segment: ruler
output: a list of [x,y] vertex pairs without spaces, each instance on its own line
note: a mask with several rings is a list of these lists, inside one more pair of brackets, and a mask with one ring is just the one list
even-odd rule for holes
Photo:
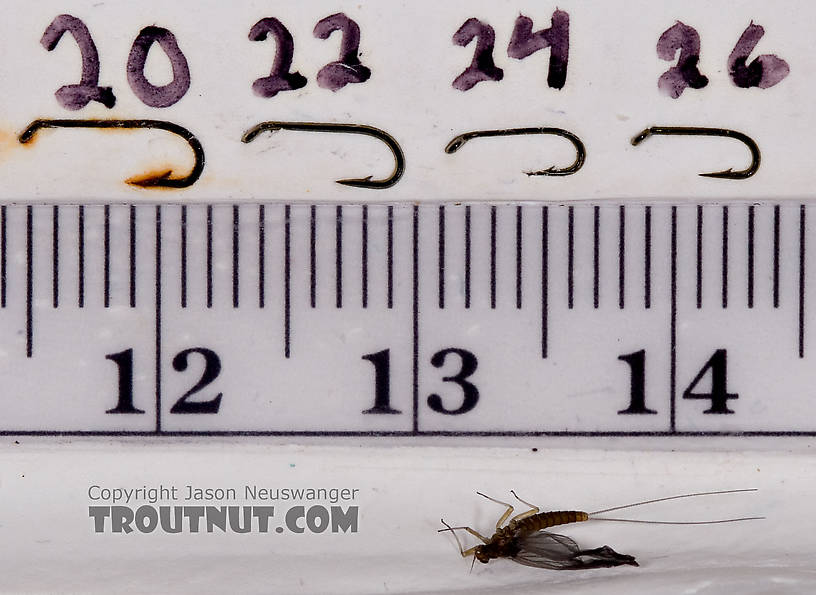
[[126,435],[423,436],[816,435],[812,409],[813,365],[809,206],[771,202],[760,204],[422,204],[197,204],[3,205],[0,210],[0,373],[4,379],[0,428],[4,434]]

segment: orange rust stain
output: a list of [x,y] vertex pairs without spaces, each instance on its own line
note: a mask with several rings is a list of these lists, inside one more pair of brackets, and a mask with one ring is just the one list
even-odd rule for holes
[[164,187],[158,186],[151,186],[144,183],[146,182],[161,179],[169,179],[173,173],[173,169],[154,169],[142,172],[125,180],[127,184],[139,187],[153,189],[161,189]]
[[19,142],[18,134],[16,132],[6,129],[0,128],[0,160],[4,161],[11,156],[15,149],[23,145]]
[[[19,134],[13,131],[0,128],[0,148],[4,149],[8,148],[12,148],[22,144],[19,140]],[[33,138],[28,144],[33,144]]]

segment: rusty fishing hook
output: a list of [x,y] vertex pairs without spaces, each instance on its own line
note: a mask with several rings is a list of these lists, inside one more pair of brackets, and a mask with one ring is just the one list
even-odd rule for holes
[[550,167],[544,170],[525,172],[528,176],[567,176],[575,173],[583,166],[586,156],[586,149],[580,138],[571,132],[561,128],[545,127],[531,127],[523,128],[473,131],[461,134],[453,138],[444,149],[447,154],[452,154],[459,150],[465,143],[474,138],[485,137],[527,135],[544,134],[560,136],[569,140],[576,149],[576,160],[570,165],[563,168]]
[[273,132],[284,130],[296,131],[359,134],[369,136],[377,139],[384,143],[390,150],[394,158],[395,164],[394,170],[387,178],[374,180],[371,175],[364,178],[355,178],[336,180],[338,184],[358,188],[381,189],[389,188],[397,183],[405,172],[405,158],[402,150],[397,141],[389,134],[383,130],[372,126],[357,124],[269,121],[258,124],[247,131],[242,138],[242,142],[250,143],[261,133],[266,131]]
[[723,179],[745,179],[754,175],[759,168],[761,160],[761,155],[757,144],[752,138],[741,132],[729,129],[700,127],[664,126],[653,126],[643,130],[630,141],[633,146],[637,146],[650,136],[657,135],[719,136],[737,139],[747,146],[751,154],[751,163],[748,168],[735,171],[731,168],[722,171],[706,173],[700,173],[699,176]]
[[157,176],[126,180],[127,184],[147,188],[185,188],[193,185],[199,178],[204,168],[205,158],[203,148],[199,140],[187,129],[171,122],[147,119],[129,120],[112,119],[106,120],[36,119],[18,137],[19,143],[26,144],[30,142],[40,129],[47,128],[79,128],[118,129],[158,129],[166,131],[181,137],[187,142],[194,154],[194,165],[190,173],[180,178],[171,177],[173,171],[169,170]]

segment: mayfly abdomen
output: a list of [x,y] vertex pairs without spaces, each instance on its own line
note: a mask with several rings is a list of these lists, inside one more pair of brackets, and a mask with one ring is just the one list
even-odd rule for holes
[[522,519],[517,522],[516,529],[526,534],[542,530],[554,526],[585,521],[589,520],[589,516],[586,512],[580,511],[552,511],[550,512],[544,512]]

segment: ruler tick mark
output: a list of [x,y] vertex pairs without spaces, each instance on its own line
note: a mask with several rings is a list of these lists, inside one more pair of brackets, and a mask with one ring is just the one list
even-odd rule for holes
[[162,340],[162,281],[161,277],[162,269],[162,232],[161,205],[156,205],[155,210],[155,385],[156,407],[155,433],[160,434],[162,430],[162,415],[161,384]]
[[316,236],[317,227],[316,212],[316,206],[312,205],[310,209],[310,302],[311,308],[316,308],[317,269]]
[[618,269],[619,277],[618,281],[619,299],[619,309],[624,309],[625,305],[625,228],[626,222],[624,205],[619,205],[619,236],[618,240],[619,248]]
[[754,308],[754,249],[755,208],[753,204],[748,207],[748,236],[747,273],[748,277],[747,298],[748,308]]
[[574,206],[568,206],[568,255],[567,278],[568,304],[568,309],[573,309],[574,303]]
[[491,309],[496,309],[497,267],[497,233],[496,229],[497,223],[497,207],[492,204],[490,212],[490,299]]
[[723,206],[722,209],[722,306],[724,309],[728,307],[728,251],[728,216],[729,212],[727,206]]
[[5,204],[0,207],[0,307],[5,308],[6,304],[7,274],[7,208]]
[[182,309],[187,308],[187,206],[182,204],[180,215],[180,305]]
[[33,207],[29,205],[26,210],[27,221],[26,226],[26,352],[27,358],[31,358],[33,354],[33,269],[34,263],[33,240]]
[[265,306],[265,208],[263,204],[260,204],[258,210],[258,307],[262,310]]
[[672,205],[671,212],[671,262],[670,267],[671,271],[670,322],[670,430],[672,433],[676,432],[676,377],[677,355],[677,207]]
[[240,213],[238,205],[233,205],[232,212],[233,212],[232,233],[232,294],[233,308],[239,308],[240,274]]
[[465,281],[465,308],[469,310],[471,301],[471,208],[468,204],[465,208],[465,269],[464,273]]
[[206,213],[206,304],[207,308],[212,308],[213,304],[213,210],[212,205],[208,205]]
[[291,255],[290,251],[291,245],[291,207],[287,204],[284,208],[284,343],[284,354],[286,359],[290,358],[291,350],[291,294],[290,290],[291,268]]
[[441,310],[445,308],[445,205],[440,205],[438,209],[438,306]]
[[412,286],[412,327],[413,349],[413,389],[412,393],[413,409],[412,414],[413,418],[412,429],[414,434],[419,433],[418,422],[419,394],[419,207],[415,203],[413,210],[412,267],[413,271]]
[[549,292],[548,284],[549,262],[549,221],[548,206],[542,206],[541,223],[542,234],[541,247],[541,287],[542,321],[541,337],[542,349],[542,358],[546,359],[548,355],[548,324]]
[[130,205],[130,218],[129,222],[130,228],[130,268],[129,275],[130,307],[135,309],[137,290],[136,283],[137,261],[136,253],[137,237],[136,232],[137,220],[136,209],[135,205]]
[[600,206],[595,206],[593,210],[593,305],[595,309],[599,309],[599,288],[600,266],[599,249],[600,251]]
[[55,204],[52,209],[52,305],[54,309],[59,308],[59,207]]
[[523,267],[523,216],[522,205],[516,206],[516,309],[522,309],[523,287],[523,279],[522,275]]
[[798,312],[799,318],[798,323],[799,329],[799,351],[799,357],[804,359],[805,311],[805,286],[806,272],[805,265],[806,219],[806,206],[800,204],[799,221],[799,302]]
[[103,216],[104,220],[103,225],[103,277],[103,304],[105,308],[110,308],[110,206],[106,204],[103,208],[104,215]]
[[336,208],[335,233],[335,274],[336,308],[342,308],[343,300],[343,256],[342,251],[343,241],[342,237],[343,229],[343,208],[339,204]]
[[645,309],[650,309],[651,305],[651,275],[652,267],[651,268],[652,241],[651,206],[646,206],[644,213],[644,305]]
[[367,308],[368,304],[368,206],[363,204],[362,209],[361,232],[361,296],[362,294],[361,303],[363,309]]
[[84,236],[85,232],[84,211],[84,206],[80,205],[78,208],[78,307],[83,309],[85,302],[84,296],[85,282],[84,266],[85,256]]
[[703,270],[703,226],[704,214],[702,205],[697,205],[696,236],[696,305],[697,309],[702,309],[702,292]]
[[780,205],[774,205],[773,230],[773,302],[774,308],[779,308],[779,300],[780,262],[779,258],[780,254]]
[[389,205],[387,209],[387,305],[388,309],[393,309],[393,243],[394,239],[393,232],[393,206]]

